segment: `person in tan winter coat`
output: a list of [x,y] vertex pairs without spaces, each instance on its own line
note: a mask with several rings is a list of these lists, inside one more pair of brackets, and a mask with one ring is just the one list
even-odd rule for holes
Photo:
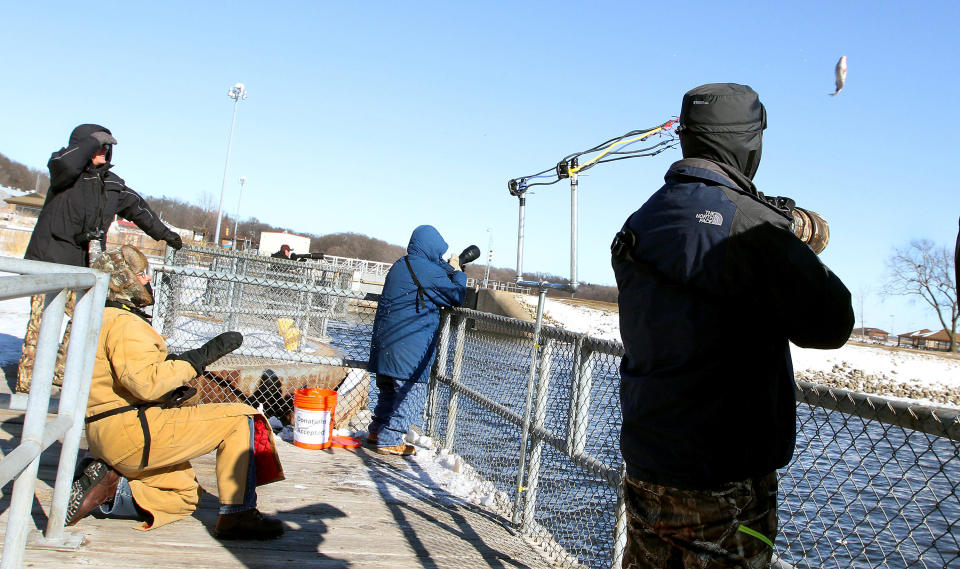
[[202,372],[207,365],[240,346],[243,337],[234,331],[219,335],[197,349],[179,354],[168,354],[164,338],[151,327],[148,318],[141,308],[153,303],[147,260],[137,248],[127,245],[99,255],[93,267],[111,273],[110,288],[102,325],[86,414],[88,447],[94,458],[82,464],[68,504],[67,522],[70,526],[97,507],[105,514],[142,520],[139,529],[153,529],[192,514],[199,501],[199,487],[189,460],[217,450],[216,473],[221,510],[214,536],[223,539],[271,539],[283,534],[283,523],[262,515],[256,508],[256,486],[284,479],[272,432],[263,416],[253,408],[240,402],[177,407],[195,391],[184,384]]

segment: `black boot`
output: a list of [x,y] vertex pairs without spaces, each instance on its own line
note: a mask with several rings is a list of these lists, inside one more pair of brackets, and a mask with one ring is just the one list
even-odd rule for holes
[[268,540],[280,537],[284,532],[284,524],[279,520],[265,516],[255,508],[236,513],[230,514],[220,514],[214,534],[216,538],[223,540]]

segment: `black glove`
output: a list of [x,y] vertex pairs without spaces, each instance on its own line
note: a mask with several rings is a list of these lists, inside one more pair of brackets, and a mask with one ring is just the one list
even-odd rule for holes
[[231,331],[219,335],[205,343],[199,348],[187,351],[180,354],[172,354],[168,355],[167,359],[183,360],[191,364],[199,375],[204,371],[207,366],[241,346],[244,337],[238,332]]
[[180,250],[183,245],[182,239],[179,234],[171,231],[164,239],[169,246],[176,250]]
[[166,409],[174,408],[182,406],[185,402],[198,393],[196,388],[184,385],[172,390],[163,396],[161,408]]
[[90,135],[100,143],[100,146],[108,145],[109,144],[113,145],[117,144],[117,140],[110,134],[103,131],[95,132]]

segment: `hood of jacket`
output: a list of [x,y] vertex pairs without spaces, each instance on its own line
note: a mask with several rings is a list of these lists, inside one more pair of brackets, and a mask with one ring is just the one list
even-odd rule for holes
[[448,248],[448,245],[437,230],[432,225],[421,225],[414,229],[407,247],[407,253],[411,255],[415,255],[423,257],[435,262],[442,262],[442,256]]
[[[74,128],[70,136],[68,146],[75,146],[82,140],[87,137],[96,132],[105,132],[112,135],[112,133],[108,128],[95,124],[90,123],[86,124],[82,124]],[[110,164],[112,160],[112,144],[106,156],[107,164]]]
[[678,129],[684,158],[704,158],[735,169],[751,181],[758,168],[762,151],[762,133],[766,126],[766,112],[756,92],[748,86],[731,83],[705,84],[684,94],[679,120],[681,125]]

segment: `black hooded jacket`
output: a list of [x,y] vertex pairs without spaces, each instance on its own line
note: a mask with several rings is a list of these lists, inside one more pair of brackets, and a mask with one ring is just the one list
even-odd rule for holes
[[[833,348],[844,345],[854,324],[849,292],[841,282],[791,230],[791,216],[764,201],[750,179],[757,166],[750,153],[759,154],[759,130],[747,136],[736,131],[729,137],[708,132],[707,141],[697,138],[696,121],[681,113],[688,121],[681,133],[685,158],[671,166],[660,189],[625,222],[612,262],[619,290],[620,326],[625,352],[621,365],[622,452],[630,477],[677,488],[704,489],[769,473],[789,462],[795,445],[795,396],[789,340],[802,347]],[[763,114],[759,105],[748,112],[758,126]]]
[[87,246],[92,235],[102,232],[101,240],[105,249],[106,232],[116,215],[132,221],[153,239],[162,240],[174,235],[152,210],[141,196],[126,186],[122,179],[110,171],[111,153],[107,154],[107,164],[100,166],[92,165],[92,158],[101,145],[91,134],[97,132],[111,132],[104,127],[93,124],[84,124],[75,128],[71,134],[68,146],[53,153],[48,163],[51,184],[25,254],[26,259],[88,267]]

